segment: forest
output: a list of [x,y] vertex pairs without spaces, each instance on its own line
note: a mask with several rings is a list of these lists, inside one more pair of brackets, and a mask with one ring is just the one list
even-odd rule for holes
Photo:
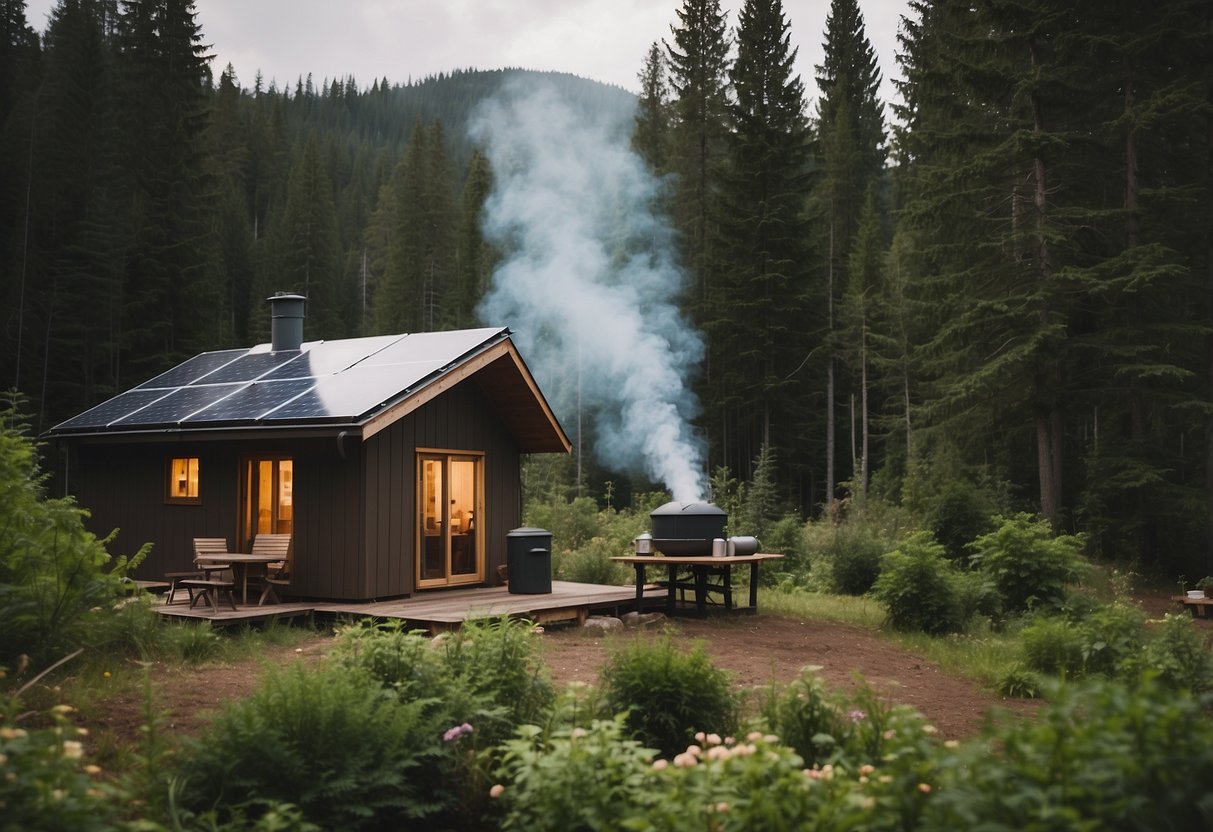
[[[793,31],[781,0],[748,0],[732,20],[715,0],[681,0],[674,25],[636,58],[640,95],[571,76],[551,76],[582,107],[631,119],[631,146],[664,185],[658,207],[671,221],[685,278],[680,308],[703,336],[696,423],[712,479],[750,479],[766,460],[776,513],[828,517],[870,498],[913,503],[957,488],[991,504],[1037,512],[1059,530],[1084,532],[1091,553],[1173,572],[1213,573],[1213,1],[1165,0],[1156,3],[912,0],[900,28],[896,101],[879,100],[881,78],[858,0],[831,0],[824,32]],[[481,221],[497,173],[467,131],[469,112],[517,70],[460,70],[419,80],[300,77],[291,87],[266,86],[255,68],[214,67],[191,0],[59,0],[44,33],[31,27],[24,0],[0,0],[0,340],[0,382],[28,398],[38,432],[201,351],[266,341],[265,296],[289,288],[309,296],[309,339],[480,326],[477,309],[505,252],[487,240]],[[656,485],[604,461],[588,464],[565,483],[569,493],[608,499]],[[813,49],[814,78],[792,72],[797,49]]]

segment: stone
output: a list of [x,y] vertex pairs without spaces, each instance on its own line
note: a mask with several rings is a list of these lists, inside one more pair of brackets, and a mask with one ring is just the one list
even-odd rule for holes
[[588,618],[583,627],[597,629],[607,632],[622,629],[624,625],[620,619],[608,616],[597,616]]

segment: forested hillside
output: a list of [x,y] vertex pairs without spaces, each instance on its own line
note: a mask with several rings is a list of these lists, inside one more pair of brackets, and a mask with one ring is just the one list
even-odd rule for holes
[[[897,102],[879,101],[880,75],[857,0],[832,0],[823,32],[793,31],[781,0],[749,0],[728,20],[716,0],[672,0],[677,22],[636,59],[641,96],[569,76],[554,77],[582,107],[635,113],[632,146],[666,184],[661,209],[672,219],[686,279],[682,308],[706,338],[696,383],[710,470],[749,479],[760,455],[774,462],[772,511],[818,512],[869,494],[917,505],[955,491],[1040,512],[1060,528],[1087,531],[1093,551],[1201,574],[1213,564],[1213,1],[1165,0],[1152,4],[913,0],[901,29]],[[495,172],[464,130],[468,114],[510,71],[462,71],[410,83],[379,79],[302,79],[288,90],[207,63],[194,3],[184,0],[61,0],[42,38],[27,25],[24,0],[0,0],[0,273],[4,301],[0,379],[31,397],[42,429],[200,350],[254,343],[267,337],[263,298],[280,288],[308,294],[308,338],[469,327],[501,253],[485,243],[480,218]],[[798,78],[791,67],[798,48],[814,55],[814,78]],[[612,473],[608,464],[587,474],[592,492]]]

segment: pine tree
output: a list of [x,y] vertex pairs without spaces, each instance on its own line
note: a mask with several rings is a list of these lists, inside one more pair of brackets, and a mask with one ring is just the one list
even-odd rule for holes
[[833,502],[836,479],[836,417],[838,393],[837,365],[841,351],[848,349],[835,332],[836,312],[867,190],[881,181],[886,156],[882,105],[877,94],[881,79],[875,53],[866,35],[864,21],[856,0],[833,0],[827,17],[822,63],[816,67],[819,97],[818,104],[817,139],[821,152],[821,169],[811,211],[822,231],[818,245],[824,257],[824,300],[829,347],[826,370],[826,506]]
[[[840,319],[844,333],[843,342],[849,346],[843,353],[844,359],[858,377],[856,383],[859,392],[860,452],[852,454],[852,467],[861,495],[866,497],[871,472],[871,438],[870,421],[873,380],[870,376],[872,332],[877,324],[876,308],[882,288],[883,254],[880,239],[880,220],[876,207],[875,189],[870,185],[847,267],[847,282],[843,297]],[[852,430],[852,448],[856,445],[854,424]]]
[[489,287],[496,258],[493,248],[484,239],[483,231],[484,207],[492,189],[493,179],[491,166],[486,156],[477,149],[471,156],[463,192],[460,214],[461,234],[459,249],[459,291],[454,305],[455,319],[452,324],[457,327],[468,327],[476,324],[476,307]]
[[729,109],[734,129],[729,142],[729,172],[724,185],[722,232],[727,277],[716,306],[730,317],[730,324],[714,328],[715,343],[721,347],[716,370],[730,397],[727,402],[739,448],[781,447],[794,457],[802,436],[798,413],[804,391],[794,371],[809,350],[808,327],[806,226],[803,209],[808,190],[808,133],[802,82],[791,70],[796,56],[780,0],[751,0],[741,9],[737,59],[729,75],[737,100]]
[[632,147],[645,161],[655,174],[666,173],[670,151],[670,112],[669,87],[666,76],[666,57],[658,43],[654,42],[646,54],[642,69],[638,76],[640,83],[640,95],[634,120],[634,131],[632,137]]

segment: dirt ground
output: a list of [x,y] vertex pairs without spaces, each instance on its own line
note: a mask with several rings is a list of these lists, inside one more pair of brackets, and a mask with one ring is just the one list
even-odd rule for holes
[[[990,709],[1002,709],[1015,714],[1031,714],[1040,703],[1004,698],[967,680],[942,671],[937,665],[901,648],[877,633],[847,625],[762,614],[702,620],[683,618],[617,634],[586,628],[550,627],[541,638],[543,656],[558,687],[572,681],[597,683],[599,670],[620,638],[658,638],[668,631],[673,638],[702,642],[717,666],[730,672],[738,689],[792,680],[804,665],[817,665],[828,687],[853,689],[859,677],[890,702],[911,705],[939,729],[940,738],[960,738],[976,734]],[[225,702],[249,694],[266,668],[296,661],[319,662],[330,648],[331,635],[320,633],[295,646],[269,648],[259,657],[234,663],[183,667],[152,666],[155,709],[166,714],[162,726],[171,736],[195,735]],[[117,745],[133,744],[140,735],[144,708],[142,691],[132,690],[97,702],[89,710],[88,725]],[[1153,618],[1176,609],[1164,596],[1141,598],[1143,607]],[[1197,622],[1213,639],[1213,620]]]

